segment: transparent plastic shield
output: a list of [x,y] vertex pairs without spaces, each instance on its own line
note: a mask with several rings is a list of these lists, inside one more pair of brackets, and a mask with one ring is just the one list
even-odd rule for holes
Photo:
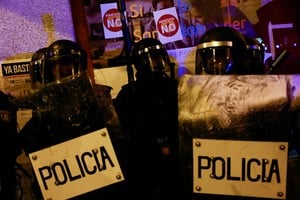
[[[194,180],[204,180],[200,175],[197,179],[193,176],[198,174],[192,169],[206,170],[214,165],[208,165],[210,158],[221,157],[227,159],[222,166],[227,166],[227,175],[231,173],[237,173],[242,166],[226,162],[233,158],[240,163],[241,159],[256,159],[262,157],[269,160],[278,159],[279,169],[284,169],[283,171],[278,171],[278,175],[282,178],[281,181],[273,181],[265,182],[261,180],[256,182],[247,180],[231,181],[229,177],[222,179],[226,185],[231,184],[235,191],[234,195],[238,196],[267,195],[265,192],[258,194],[257,192],[270,187],[273,191],[277,191],[273,195],[281,194],[284,190],[277,190],[274,186],[278,186],[285,181],[285,169],[286,162],[280,162],[276,155],[269,157],[264,144],[261,147],[255,146],[254,150],[259,149],[258,153],[254,152],[247,157],[245,152],[249,153],[250,145],[242,150],[238,150],[238,146],[234,146],[233,142],[228,142],[228,149],[225,148],[218,144],[208,144],[209,149],[207,154],[204,153],[205,147],[204,139],[224,141],[239,141],[269,142],[273,143],[278,142],[289,143],[289,147],[298,149],[299,145],[299,132],[297,127],[299,123],[299,92],[297,92],[299,76],[295,75],[288,76],[282,75],[267,76],[257,75],[232,76],[216,75],[185,75],[180,79],[178,93],[179,149],[181,188],[184,199],[206,199],[210,197],[214,194],[219,194],[217,197],[223,199],[220,195],[223,187],[215,186],[208,187],[208,184],[193,185]],[[256,190],[251,193],[243,193],[234,186],[235,182],[243,186],[247,186],[247,183],[252,183],[251,187],[244,188]],[[211,182],[215,181],[220,183],[220,180],[208,175],[204,179]],[[287,144],[280,150],[280,144],[275,148],[287,155]],[[205,191],[205,188],[221,189],[216,193],[212,193]],[[199,168],[195,167],[195,163],[198,163]],[[232,148],[232,153],[229,153],[229,148]],[[202,164],[196,158],[202,159]],[[204,156],[209,159],[204,161]],[[233,199],[229,195],[227,199]],[[249,174],[253,173],[252,168]],[[289,181],[287,180],[288,187],[289,189]],[[223,152],[226,156],[222,157]],[[264,187],[260,186],[261,182]],[[220,167],[214,169],[220,169]]]
[[86,132],[88,130],[97,127],[101,128],[104,124],[96,97],[95,97],[91,83],[87,74],[83,73],[84,74],[78,74],[60,79],[60,83],[52,83],[48,84],[32,95],[30,99],[33,109],[33,117],[35,117],[48,126],[48,134],[56,140],[64,140]]

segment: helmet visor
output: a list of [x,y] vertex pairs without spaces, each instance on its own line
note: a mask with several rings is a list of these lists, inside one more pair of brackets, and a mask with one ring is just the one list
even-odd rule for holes
[[48,65],[49,63],[48,67],[52,69],[50,70],[49,71],[49,72],[53,78],[53,80],[51,81],[60,82],[62,81],[60,80],[66,77],[73,76],[80,72],[81,66],[80,60],[79,56],[75,56],[73,55],[71,56],[67,56],[55,57],[54,59],[50,59]]
[[221,46],[202,48],[198,48],[196,56],[196,74],[214,74],[218,75],[225,74],[229,74],[232,72],[233,62],[232,53],[232,49],[230,45],[226,46]]
[[170,70],[170,63],[169,58],[166,52],[161,45],[156,45],[154,46],[148,47],[138,51],[138,56],[142,59],[145,66],[146,66],[147,70],[154,72],[165,72]]
[[33,88],[36,89],[43,87],[44,81],[43,71],[44,67],[44,61],[40,59],[40,60],[31,61],[30,64],[30,76]]
[[260,46],[256,45],[247,45],[247,51],[249,58],[254,60],[255,62],[259,63],[263,63],[264,61],[264,51]]

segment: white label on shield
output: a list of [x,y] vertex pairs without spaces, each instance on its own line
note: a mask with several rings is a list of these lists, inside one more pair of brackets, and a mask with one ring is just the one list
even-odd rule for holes
[[30,159],[41,190],[43,195],[44,199],[66,199],[98,189],[112,184],[124,180],[124,178],[112,145],[107,129],[104,128],[59,144],[29,154]]
[[272,142],[250,141],[202,139],[193,139],[193,189],[194,193],[200,193],[226,195],[242,196],[255,197],[285,199],[286,193],[287,165],[288,155],[288,142]]

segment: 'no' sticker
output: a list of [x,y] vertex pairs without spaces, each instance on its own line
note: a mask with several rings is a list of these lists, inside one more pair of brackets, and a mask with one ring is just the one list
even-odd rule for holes
[[122,27],[121,18],[120,20],[120,15],[119,11],[115,8],[107,10],[107,11],[103,16],[103,21],[104,25],[109,31],[116,32],[121,31]]
[[172,15],[168,14],[165,14],[160,17],[157,22],[157,28],[160,34],[166,37],[171,37],[175,35],[179,29],[179,23],[176,17]]

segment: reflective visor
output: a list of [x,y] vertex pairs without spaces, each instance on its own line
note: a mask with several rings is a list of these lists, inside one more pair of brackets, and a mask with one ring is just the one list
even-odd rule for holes
[[137,53],[143,61],[148,68],[150,70],[154,72],[160,72],[167,71],[171,70],[169,68],[169,58],[163,46],[159,45],[154,45],[156,46],[147,47],[138,51]]
[[71,55],[73,56],[66,56],[56,57],[56,58],[51,60],[51,62],[49,63],[51,67],[51,71],[53,78],[55,82],[61,82],[61,79],[69,76],[73,76],[78,73],[80,73],[81,65],[79,57],[77,56]]
[[205,74],[230,74],[232,70],[233,62],[232,56],[231,53],[231,47],[228,47],[224,46],[222,47],[213,47],[202,49],[197,50],[197,54],[196,61],[198,70],[198,72],[200,68],[200,73]]
[[33,87],[35,87],[39,88],[41,84],[42,86],[44,82],[43,70],[44,68],[44,60],[40,59],[39,60],[31,61],[30,64],[30,74],[31,80],[33,84]]

